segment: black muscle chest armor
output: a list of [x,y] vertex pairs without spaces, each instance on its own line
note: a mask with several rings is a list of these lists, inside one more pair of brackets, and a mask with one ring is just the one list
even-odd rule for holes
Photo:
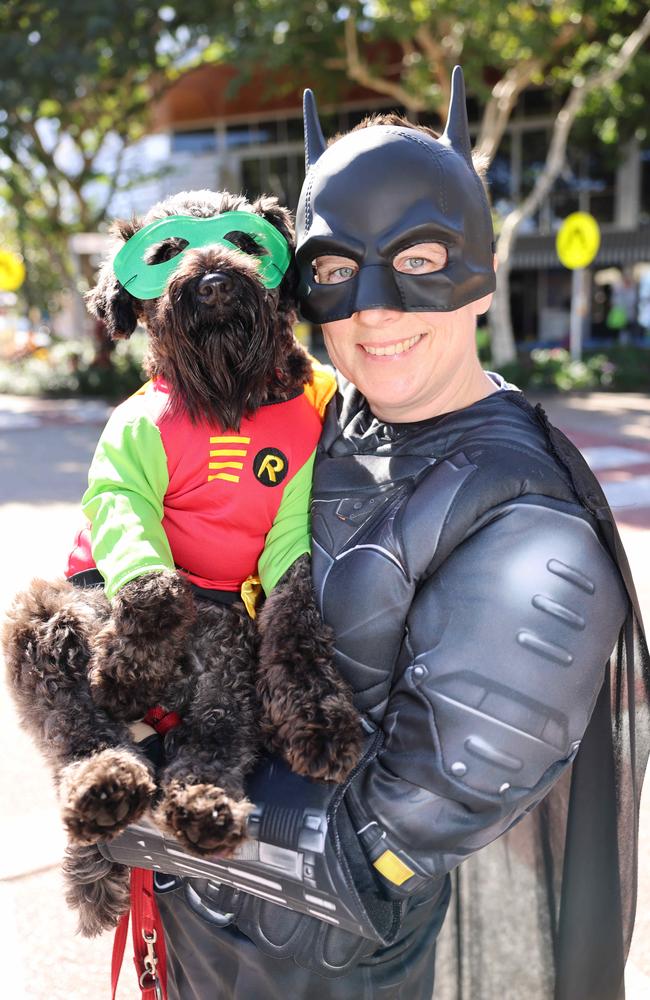
[[482,519],[500,505],[528,494],[575,505],[576,514],[582,514],[565,473],[548,453],[543,435],[526,414],[508,401],[509,392],[491,396],[464,411],[412,425],[386,425],[372,417],[364,405],[345,426],[346,417],[363,399],[349,386],[339,412],[330,406],[316,464],[312,503],[313,577],[322,615],[336,630],[336,664],[355,692],[358,707],[377,721],[383,713],[395,663],[403,640],[406,619],[416,591],[454,549],[482,524]]
[[[468,853],[495,838],[540,797],[577,752],[604,675],[604,660],[613,647],[626,609],[620,577],[598,537],[594,520],[577,499],[566,472],[549,451],[546,436],[512,391],[499,392],[455,413],[418,424],[386,426],[373,418],[354,391],[347,391],[339,413],[331,408],[317,463],[313,499],[313,572],[321,612],[336,634],[336,665],[355,693],[356,706],[384,730],[385,746],[379,761],[349,793],[360,826],[381,813],[383,820],[374,831],[382,847],[395,848],[414,873],[401,891],[413,891],[420,876],[442,874]],[[400,782],[411,785],[406,799]]]

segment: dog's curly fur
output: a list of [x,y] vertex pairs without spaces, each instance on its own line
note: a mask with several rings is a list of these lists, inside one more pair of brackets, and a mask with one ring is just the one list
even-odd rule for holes
[[[24,724],[33,734],[53,768],[70,843],[65,857],[66,899],[80,911],[80,931],[89,936],[115,924],[128,905],[127,870],[102,859],[95,843],[115,835],[152,807],[156,821],[195,854],[232,853],[245,835],[250,804],[244,795],[244,778],[254,765],[263,738],[301,774],[340,781],[357,762],[362,737],[350,693],[332,666],[332,639],[317,612],[311,588],[309,558],[302,555],[286,573],[262,609],[257,630],[241,603],[225,606],[197,597],[185,579],[172,570],[141,575],[121,588],[110,606],[101,588],[80,589],[65,581],[37,581],[13,602],[2,635],[10,686]],[[296,273],[290,268],[278,289],[267,290],[259,279],[253,254],[260,249],[243,233],[231,235],[244,254],[216,245],[188,250],[158,299],[139,301],[117,282],[109,258],[87,300],[92,313],[104,321],[111,337],[128,337],[140,322],[149,333],[147,373],[167,380],[172,407],[188,414],[193,422],[205,421],[234,430],[262,404],[290,399],[310,378],[310,361],[293,336]],[[256,212],[272,223],[293,245],[290,216],[273,198],[262,197],[250,205],[242,196],[204,191],[183,193],[156,205],[143,220],[118,221],[112,229],[120,245],[145,224],[176,214],[207,218],[238,209]],[[128,724],[157,703],[180,714],[183,723],[165,736],[166,764],[160,775],[132,738]],[[185,244],[173,238],[152,248],[150,263],[172,258]],[[217,271],[222,275],[221,293],[207,297],[197,291],[202,278]]]

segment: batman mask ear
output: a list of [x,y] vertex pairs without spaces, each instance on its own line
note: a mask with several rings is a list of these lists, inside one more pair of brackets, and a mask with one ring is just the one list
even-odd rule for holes
[[312,90],[308,88],[303,93],[303,109],[305,152],[305,168],[307,173],[324,151],[327,145],[322,130],[318,114],[315,97]]
[[[113,270],[113,256],[101,268],[97,285],[85,295],[85,301],[90,313],[104,322],[111,339],[127,339],[133,332],[137,324],[137,300],[118,282]],[[129,220],[118,220],[112,224],[110,232],[125,242],[141,228],[141,223],[135,219]]]

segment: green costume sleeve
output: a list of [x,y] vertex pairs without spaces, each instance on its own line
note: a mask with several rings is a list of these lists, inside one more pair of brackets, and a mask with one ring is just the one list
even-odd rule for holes
[[285,488],[281,503],[271,528],[267,535],[264,550],[259,560],[258,571],[264,592],[268,596],[286,571],[300,555],[311,552],[310,505],[313,468],[315,456],[315,450]]
[[167,463],[158,427],[144,414],[132,411],[140,404],[136,397],[122,405],[110,419],[99,441],[89,472],[89,486],[82,500],[82,508],[91,523],[91,538],[93,554],[98,569],[104,578],[107,597],[111,599],[124,584],[143,574],[175,568],[171,550],[162,526],[163,501],[168,485]]

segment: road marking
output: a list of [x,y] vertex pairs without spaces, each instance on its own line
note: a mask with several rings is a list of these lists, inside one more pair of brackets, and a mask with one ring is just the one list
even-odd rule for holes
[[650,475],[643,475],[621,482],[601,481],[602,488],[615,515],[618,510],[634,507],[650,507]]
[[41,418],[22,413],[0,412],[0,430],[12,430],[32,429],[40,427],[43,422]]
[[650,451],[642,451],[626,447],[607,445],[603,446],[586,447],[580,449],[584,457],[593,471],[603,470],[645,464],[650,464]]

